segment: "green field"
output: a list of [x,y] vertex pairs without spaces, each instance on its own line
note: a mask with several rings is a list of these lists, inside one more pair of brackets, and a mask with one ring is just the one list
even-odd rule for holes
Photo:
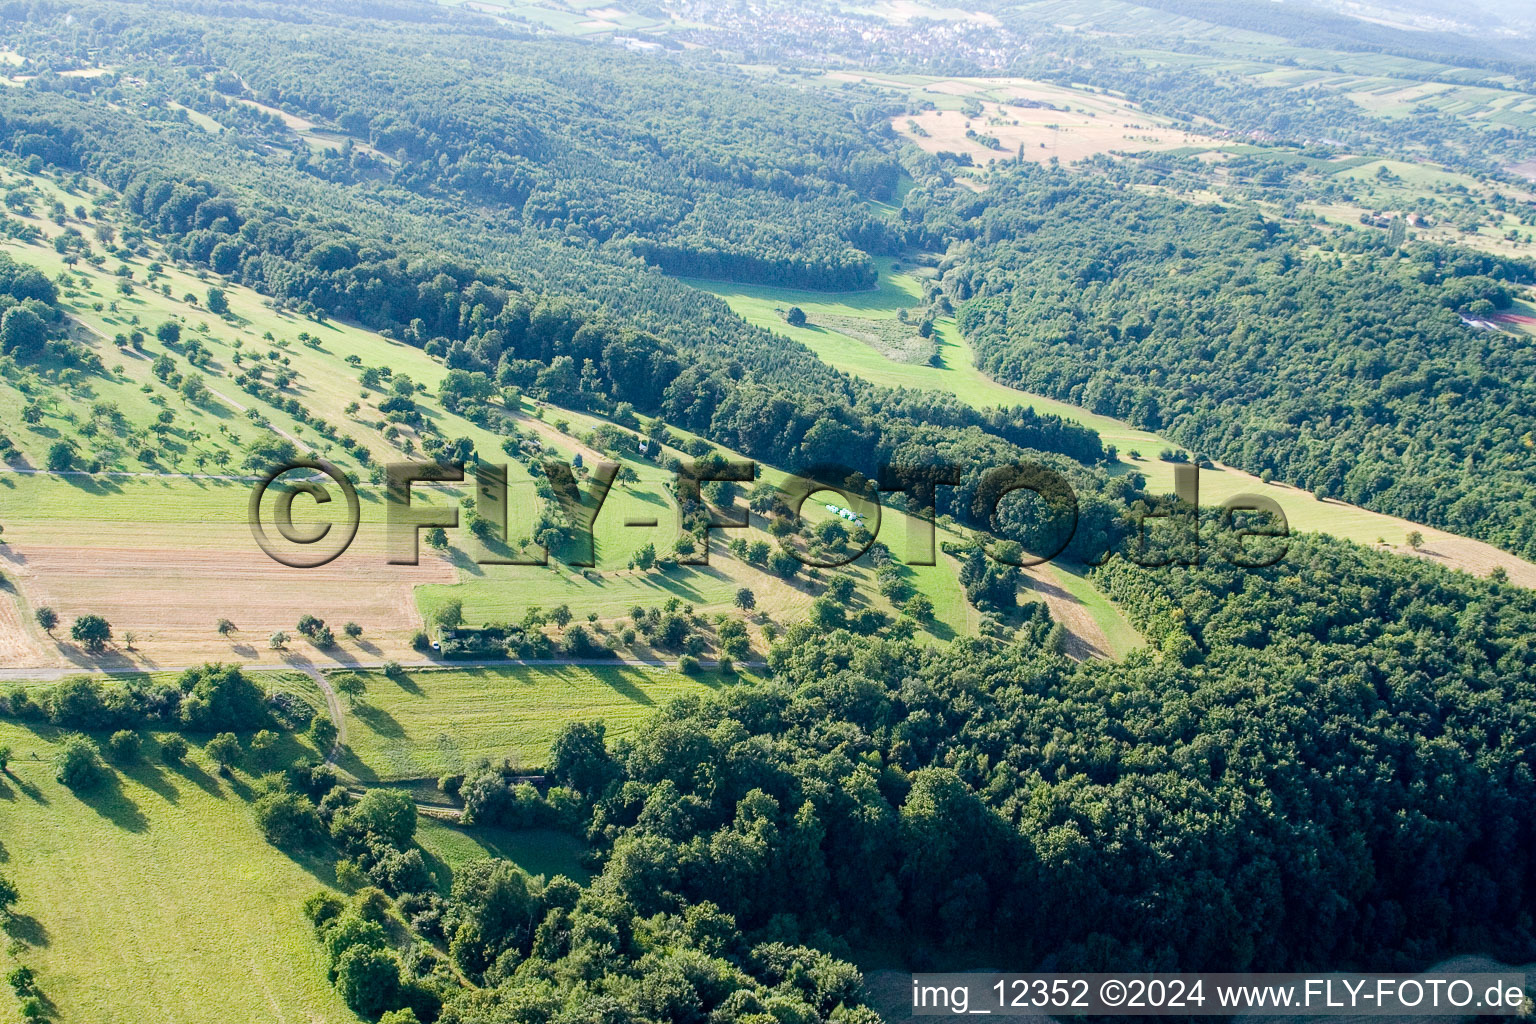
[[464,827],[423,816],[418,823],[417,841],[427,855],[452,871],[468,861],[484,857],[497,857],[513,861],[530,874],[550,876],[560,874],[585,884],[590,874],[582,864],[581,857],[586,848],[580,840],[566,833],[547,829],[510,830],[492,827]]
[[238,1020],[350,1022],[356,1020],[327,981],[325,959],[299,906],[308,894],[333,881],[330,864],[321,860],[297,862],[264,842],[250,815],[250,778],[220,779],[199,751],[173,770],[153,756],[120,774],[116,785],[82,799],[55,781],[51,763],[58,731],[0,722],[0,743],[14,747],[9,778],[0,778],[0,864],[23,892],[16,919],[7,926],[17,961],[33,967],[62,1021],[134,1024],[148,1020],[217,1024]]
[[432,777],[463,771],[483,758],[496,762],[506,757],[522,768],[540,768],[559,729],[566,721],[603,719],[611,738],[633,732],[663,702],[685,694],[703,694],[723,684],[713,672],[690,678],[670,670],[623,667],[554,666],[502,668],[457,668],[411,672],[400,684],[377,672],[366,672],[367,693],[347,714],[347,752],[339,765],[363,781]]
[[[936,340],[942,366],[895,362],[860,340],[816,324],[817,316],[857,316],[873,320],[894,318],[898,310],[916,308],[921,294],[921,282],[910,273],[881,271],[876,290],[835,293],[688,279],[690,284],[723,298],[737,314],[756,325],[799,341],[830,365],[879,385],[950,393],[976,408],[1023,406],[1078,422],[1099,432],[1107,442],[1122,447],[1141,445],[1151,447],[1167,443],[1154,435],[1066,403],[1014,389],[993,380],[977,368],[973,349],[949,318],[936,322]],[[784,310],[797,305],[808,315],[808,325],[797,328],[785,323]]]

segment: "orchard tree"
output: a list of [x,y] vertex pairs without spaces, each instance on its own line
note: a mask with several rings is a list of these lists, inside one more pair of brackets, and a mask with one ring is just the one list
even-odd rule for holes
[[61,473],[69,471],[74,467],[75,448],[67,441],[61,441],[56,442],[50,447],[46,461],[47,468],[52,472]]
[[89,653],[101,653],[113,636],[110,624],[100,615],[88,614],[76,618],[70,629],[71,638],[82,645]]
[[84,791],[92,789],[100,783],[105,773],[97,755],[96,748],[85,738],[76,736],[66,742],[55,758],[56,780],[74,791]]
[[114,761],[121,763],[132,762],[138,758],[141,747],[141,740],[137,732],[127,729],[123,729],[113,733],[107,742],[107,751]]
[[439,608],[435,614],[434,619],[439,628],[446,631],[456,630],[463,622],[462,601],[458,599],[451,599]]
[[336,690],[347,697],[351,705],[355,706],[360,698],[366,693],[366,681],[359,673],[349,672],[341,675],[336,678],[333,685]]
[[734,599],[735,606],[745,611],[749,611],[755,608],[756,601],[754,591],[748,587],[742,587],[737,590]]
[[43,319],[27,305],[9,307],[0,317],[0,351],[23,358],[36,355],[42,351],[47,339],[47,327]]
[[188,750],[188,742],[178,734],[170,734],[161,743],[160,752],[162,760],[167,764],[177,764],[185,760]]
[[336,969],[336,988],[350,1007],[363,1017],[374,1018],[398,1003],[401,988],[399,959],[394,952],[356,944],[341,954]]

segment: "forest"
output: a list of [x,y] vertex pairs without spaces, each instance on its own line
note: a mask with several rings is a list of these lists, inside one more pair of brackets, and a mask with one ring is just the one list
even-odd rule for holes
[[986,370],[1027,390],[1053,395],[1167,434],[1195,452],[1335,498],[1476,536],[1527,556],[1536,552],[1536,533],[1525,509],[1536,488],[1527,453],[1534,433],[1533,355],[1523,336],[1468,327],[1460,314],[1485,315],[1505,308],[1536,276],[1532,262],[1413,242],[1395,247],[1384,232],[1337,231],[1283,223],[1244,203],[1200,203],[1126,188],[1112,179],[1066,178],[1062,171],[1018,169],[939,226],[962,244],[946,258],[944,284]]

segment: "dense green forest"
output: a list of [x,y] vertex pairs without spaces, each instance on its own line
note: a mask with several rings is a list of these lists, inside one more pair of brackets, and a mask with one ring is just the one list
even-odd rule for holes
[[591,833],[611,848],[601,880],[654,913],[709,898],[749,928],[833,929],[871,943],[894,933],[930,950],[936,964],[969,945],[975,954],[1027,965],[1053,951],[1070,968],[1261,969],[1425,960],[1444,948],[1513,949],[1530,941],[1530,827],[1521,808],[1534,792],[1527,756],[1532,735],[1532,595],[1332,542],[1308,539],[1277,569],[1144,570],[1117,560],[1098,577],[1158,641],[1162,657],[1077,665],[1048,650],[1043,613],[1007,640],[976,640],[938,651],[797,627],[773,650],[774,684],[671,707],[644,738],[555,764],[557,778],[595,801]]
[[1491,541],[1526,556],[1536,553],[1536,528],[1525,511],[1536,488],[1528,454],[1536,426],[1536,364],[1526,337],[1467,326],[1459,315],[1507,308],[1520,286],[1536,281],[1536,265],[1415,242],[1395,248],[1384,233],[1333,233],[1282,223],[1244,204],[1203,203],[1129,188],[1111,179],[1066,176],[1062,171],[1018,169],[939,223],[960,244],[945,262],[944,286],[959,305],[959,323],[974,337],[982,365],[999,378],[1161,431],[1195,451],[1317,492]]
[[[249,147],[272,141],[295,148],[293,163],[304,173],[351,184],[371,180],[433,199],[459,201],[492,210],[501,230],[511,221],[549,229],[566,241],[610,242],[672,272],[836,289],[862,287],[874,282],[870,255],[888,246],[883,223],[860,200],[891,198],[898,164],[871,133],[880,110],[849,107],[755,81],[746,73],[682,68],[672,61],[640,60],[609,47],[435,31],[402,36],[357,22],[331,32],[312,24],[286,26],[227,17],[159,19],[153,30],[127,31],[120,8],[90,20],[82,31],[72,6],[28,12],[33,33],[63,53],[128,64],[122,79],[143,79],[140,95],[159,108],[170,101],[214,117]],[[270,108],[312,119],[334,133],[331,148],[313,154]]]

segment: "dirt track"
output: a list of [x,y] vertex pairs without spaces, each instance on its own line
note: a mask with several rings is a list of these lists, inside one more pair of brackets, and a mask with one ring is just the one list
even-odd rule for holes
[[[1023,569],[1024,581],[1029,591],[1045,603],[1053,620],[1061,624],[1067,632],[1065,653],[1077,660],[1112,657],[1108,638],[1085,606],[1075,597],[1060,586],[1055,569],[1048,565]],[[1021,599],[1026,599],[1029,595],[1021,593]]]

